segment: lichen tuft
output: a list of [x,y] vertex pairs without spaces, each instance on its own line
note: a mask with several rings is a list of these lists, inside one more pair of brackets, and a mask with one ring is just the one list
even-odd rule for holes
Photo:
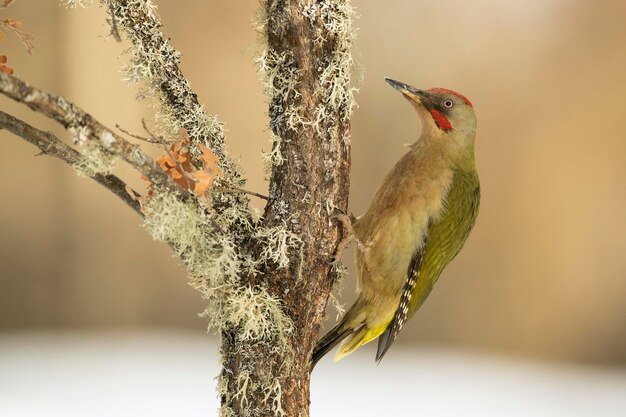
[[83,145],[78,161],[73,165],[78,175],[82,177],[92,177],[97,174],[107,175],[111,174],[116,164],[118,158],[111,153],[105,150],[98,144],[89,142]]
[[284,268],[288,266],[290,259],[290,250],[296,248],[300,248],[302,244],[301,238],[283,226],[277,226],[269,228],[261,228],[256,232],[255,239],[261,243],[262,250],[259,257],[259,261],[269,265],[274,264],[280,268]]
[[178,194],[165,189],[155,189],[152,195],[142,207],[145,218],[144,226],[146,229],[155,240],[168,242],[174,246],[178,253],[180,255],[202,240],[202,228],[206,221],[196,205],[183,202]]
[[93,0],[60,0],[60,5],[65,7],[68,8],[75,8],[80,7],[85,8],[91,6],[93,2]]

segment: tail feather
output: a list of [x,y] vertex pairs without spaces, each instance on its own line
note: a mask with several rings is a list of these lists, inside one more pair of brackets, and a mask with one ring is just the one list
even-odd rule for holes
[[327,334],[318,341],[314,349],[312,357],[312,369],[322,357],[330,351],[353,331],[350,328],[345,326],[343,322],[341,322],[330,330]]
[[356,349],[369,341],[368,335],[370,329],[363,325],[363,326],[355,330],[351,338],[345,341],[342,345],[338,350],[333,361],[337,362],[350,354],[356,350]]
[[375,362],[379,363],[382,359],[390,347],[394,340],[389,341],[393,325],[390,325],[378,339],[378,345]]
[[353,352],[362,346],[369,343],[383,334],[388,326],[388,323],[383,323],[375,327],[369,327],[365,325],[355,330],[354,335],[341,346],[336,355],[335,361],[339,361]]
[[314,349],[312,359],[312,368],[326,354],[344,340],[334,359],[336,361],[340,360],[353,352],[358,348],[370,342],[380,336],[389,326],[389,322],[382,323],[373,327],[369,327],[364,321],[362,313],[364,308],[367,308],[367,302],[359,297],[337,325],[330,330],[327,334],[318,341]]

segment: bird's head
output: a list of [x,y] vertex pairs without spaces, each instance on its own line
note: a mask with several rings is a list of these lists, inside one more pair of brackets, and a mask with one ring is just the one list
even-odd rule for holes
[[426,90],[421,90],[393,79],[385,78],[386,82],[399,91],[410,101],[417,111],[422,121],[424,129],[440,136],[452,136],[461,140],[469,140],[473,143],[476,127],[476,116],[471,102],[463,95],[454,91],[442,88],[433,88]]

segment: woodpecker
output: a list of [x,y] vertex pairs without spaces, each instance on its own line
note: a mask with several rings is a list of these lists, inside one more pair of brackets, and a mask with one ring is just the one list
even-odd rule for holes
[[353,237],[356,241],[357,299],[338,324],[319,340],[313,352],[312,366],[339,343],[343,341],[334,360],[339,360],[378,337],[377,363],[381,360],[395,340],[402,328],[427,298],[443,270],[461,250],[474,225],[479,210],[480,186],[474,156],[476,117],[472,103],[464,96],[454,91],[441,88],[422,90],[385,77],[386,82],[401,92],[416,110],[422,125],[422,134],[387,175],[366,212],[351,222]]

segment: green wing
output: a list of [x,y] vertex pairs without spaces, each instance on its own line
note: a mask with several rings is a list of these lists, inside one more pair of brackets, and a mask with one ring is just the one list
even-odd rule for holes
[[478,213],[480,197],[480,187],[476,171],[456,171],[449,191],[446,197],[445,210],[442,216],[429,224],[428,231],[428,236],[422,250],[416,251],[412,258],[407,272],[407,276],[393,320],[379,339],[376,361],[380,361],[397,337],[404,324],[425,301],[443,270],[461,250],[474,225]]
[[407,279],[403,287],[398,307],[390,324],[382,335],[379,337],[376,357],[376,361],[380,362],[395,340],[401,329],[408,317],[409,305],[414,290],[419,279],[423,257],[423,251],[419,250],[413,255],[407,273]]

